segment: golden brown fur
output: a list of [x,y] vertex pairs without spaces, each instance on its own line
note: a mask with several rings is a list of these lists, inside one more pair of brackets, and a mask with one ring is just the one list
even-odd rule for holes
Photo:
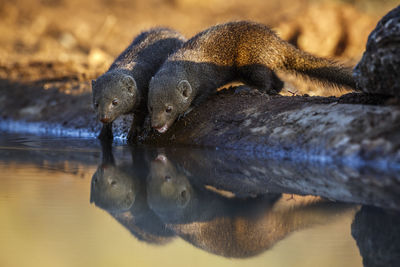
[[148,103],[152,119],[152,126],[160,132],[164,132],[170,127],[177,117],[188,111],[190,107],[203,101],[219,87],[233,81],[240,81],[271,94],[279,92],[282,88],[283,84],[276,75],[275,71],[285,71],[298,74],[329,85],[355,87],[350,71],[330,60],[316,57],[299,50],[279,37],[265,25],[252,22],[241,21],[228,23],[214,26],[198,34],[185,43],[181,48],[168,58],[150,82]]

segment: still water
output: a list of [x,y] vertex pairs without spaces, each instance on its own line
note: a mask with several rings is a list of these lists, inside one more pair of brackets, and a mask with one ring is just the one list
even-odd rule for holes
[[[230,266],[379,266],[399,266],[399,215],[394,209],[388,211],[358,204],[370,204],[375,201],[380,206],[398,204],[397,193],[384,198],[380,191],[370,191],[364,196],[356,185],[347,185],[332,193],[327,193],[327,184],[320,194],[326,197],[292,194],[301,191],[303,186],[317,190],[312,178],[294,183],[291,176],[297,173],[300,180],[303,174],[288,166],[273,164],[273,170],[260,160],[248,162],[243,157],[235,158],[232,154],[196,149],[161,149],[140,147],[132,148],[123,145],[101,146],[97,140],[49,138],[0,134],[0,266]],[[307,172],[310,178],[330,174],[329,169],[322,172]],[[353,203],[331,201],[334,196]],[[277,176],[280,182],[272,182]],[[300,164],[303,171],[307,168]]]

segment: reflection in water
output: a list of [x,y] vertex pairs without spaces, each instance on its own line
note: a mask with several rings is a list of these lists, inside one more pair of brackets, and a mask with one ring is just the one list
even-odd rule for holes
[[111,147],[103,146],[103,161],[93,176],[92,180],[91,199],[96,205],[106,210],[142,241],[157,243],[164,243],[174,236],[178,236],[197,247],[217,255],[240,258],[254,256],[270,248],[277,242],[295,231],[307,228],[315,225],[328,223],[334,220],[347,211],[354,211],[354,206],[329,202],[316,197],[305,197],[295,196],[291,199],[277,193],[265,194],[255,197],[249,196],[245,198],[227,197],[225,193],[217,189],[211,190],[199,180],[191,179],[192,175],[180,165],[171,161],[165,153],[155,153],[147,152],[145,156],[136,149],[132,154],[132,164],[124,165],[116,164],[111,152]]
[[[1,212],[0,229],[1,241],[0,266],[33,266],[36,262],[42,266],[186,266],[195,264],[201,266],[361,266],[363,256],[365,266],[399,266],[399,224],[398,187],[389,181],[390,174],[371,178],[375,174],[364,169],[345,168],[329,163],[324,166],[311,163],[293,163],[271,159],[263,160],[245,153],[197,149],[184,149],[172,148],[154,151],[141,147],[130,150],[125,146],[115,146],[113,159],[110,146],[104,146],[103,159],[99,165],[100,151],[96,140],[61,140],[0,135],[0,208]],[[350,230],[355,210],[350,207],[322,201],[317,197],[304,197],[287,195],[280,192],[320,195],[339,200],[392,208],[391,212],[364,206],[356,216]],[[89,204],[88,197],[91,188],[91,201],[108,214]],[[41,261],[31,262],[39,256]]]
[[161,244],[168,242],[173,235],[172,231],[166,229],[161,221],[156,215],[148,206],[146,200],[145,177],[143,161],[139,157],[133,158],[132,162],[120,165],[116,164],[113,156],[111,152],[111,144],[106,144],[102,146],[102,162],[97,169],[92,178],[90,201],[95,203],[99,207],[106,210],[135,236],[140,240],[145,241],[150,243]]
[[363,263],[365,267],[379,266],[392,267],[396,267],[400,266],[400,214],[386,211],[373,207],[364,206],[356,215],[351,227],[353,236],[356,241],[363,259]]
[[333,204],[314,197],[297,197],[294,203],[288,203],[286,199],[282,199],[280,194],[268,194],[252,199],[245,199],[227,198],[205,188],[190,183],[185,172],[175,165],[163,154],[159,154],[151,163],[147,184],[147,198],[149,205],[162,220],[168,228],[173,230],[179,236],[197,247],[213,253],[227,257],[247,257],[256,255],[272,247],[275,243],[294,231],[316,225],[330,222],[338,215],[349,209],[350,205],[338,204]]
[[255,152],[229,150],[173,148],[167,148],[164,152],[172,162],[187,174],[192,183],[198,183],[207,184],[217,188],[233,192],[238,196],[244,197],[274,192],[291,193],[305,195],[316,195],[335,200],[366,205],[370,205],[393,209],[400,210],[400,172],[385,172],[366,166],[349,166],[339,162],[329,162],[325,164],[311,161],[292,161],[275,158],[271,155],[259,155]]

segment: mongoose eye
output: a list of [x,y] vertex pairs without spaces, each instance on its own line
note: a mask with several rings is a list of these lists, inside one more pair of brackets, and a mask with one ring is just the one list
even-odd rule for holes
[[96,109],[99,107],[99,104],[96,102],[95,101],[94,106]]
[[165,111],[167,112],[165,113],[171,113],[172,109],[172,106],[168,106]]
[[183,190],[180,195],[181,195],[182,198],[186,198],[187,194],[186,190]]
[[118,105],[119,101],[118,103],[118,99],[114,99],[112,102],[113,107],[114,106]]

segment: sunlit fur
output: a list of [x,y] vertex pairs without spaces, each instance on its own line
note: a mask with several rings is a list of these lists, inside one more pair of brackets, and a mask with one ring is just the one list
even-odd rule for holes
[[[198,34],[189,40],[165,61],[150,83],[148,103],[152,119],[152,126],[157,129],[161,127],[169,128],[178,117],[186,112],[190,105],[201,103],[218,88],[232,81],[239,81],[256,88],[269,94],[277,94],[282,88],[283,84],[276,75],[274,71],[284,71],[296,74],[321,83],[325,86],[337,87],[344,86],[355,88],[355,84],[350,70],[330,60],[316,57],[300,50],[280,38],[268,27],[258,23],[242,21],[228,23],[214,26]],[[176,86],[183,80],[188,80],[193,90],[187,99],[183,99]],[[167,115],[164,108],[168,105],[172,106],[175,111]]]

